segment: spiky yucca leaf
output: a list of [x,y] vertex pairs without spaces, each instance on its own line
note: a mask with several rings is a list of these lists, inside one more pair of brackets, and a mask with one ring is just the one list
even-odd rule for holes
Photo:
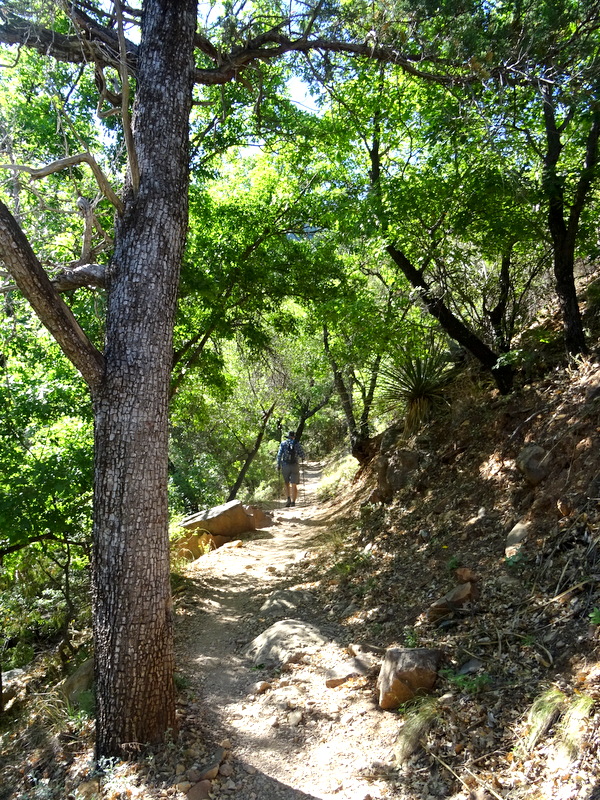
[[406,353],[395,365],[381,369],[381,398],[387,411],[393,411],[401,407],[405,408],[405,431],[412,434],[427,419],[435,402],[442,398],[444,389],[450,379],[450,366],[446,355],[439,346],[433,345],[423,354]]
[[562,712],[565,706],[566,700],[566,696],[561,690],[556,687],[552,687],[535,699],[528,713],[527,720],[529,732],[524,745],[525,752],[531,752],[542,737],[548,730],[553,723]]
[[571,700],[560,722],[557,733],[557,737],[567,756],[570,760],[574,760],[578,755],[585,736],[587,725],[587,721],[594,705],[594,699],[587,695],[579,695]]

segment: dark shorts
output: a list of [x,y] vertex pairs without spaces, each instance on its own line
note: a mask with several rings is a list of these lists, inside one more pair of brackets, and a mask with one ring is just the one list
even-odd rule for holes
[[283,479],[285,483],[299,484],[300,480],[300,467],[298,463],[294,464],[282,464],[282,473]]

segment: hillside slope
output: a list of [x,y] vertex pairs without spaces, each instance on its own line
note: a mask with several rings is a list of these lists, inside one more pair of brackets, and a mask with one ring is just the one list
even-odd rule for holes
[[[591,358],[567,369],[558,367],[539,382],[526,385],[507,398],[463,382],[452,404],[407,444],[401,434],[389,435],[383,458],[392,465],[388,474],[404,485],[387,505],[366,502],[349,512],[326,575],[321,559],[311,576],[319,583],[327,612],[362,641],[386,647],[442,647],[447,661],[434,695],[442,699],[427,706],[417,734],[408,731],[419,719],[407,708],[405,742],[397,745],[400,762],[396,780],[416,797],[600,798],[596,704],[600,696],[599,632],[600,614],[600,520],[600,365]],[[516,466],[521,453],[535,443],[543,457],[543,473],[526,478]],[[430,607],[467,577],[475,590],[440,614]],[[364,499],[375,484],[374,474],[362,476]]]

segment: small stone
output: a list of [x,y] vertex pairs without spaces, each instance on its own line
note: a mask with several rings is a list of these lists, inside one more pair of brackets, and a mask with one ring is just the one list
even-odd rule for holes
[[297,710],[290,713],[287,718],[288,724],[292,727],[297,727],[303,719],[303,715],[301,711]]
[[206,800],[210,797],[211,783],[209,780],[202,780],[191,787],[187,793],[187,800]]
[[232,766],[229,762],[225,762],[220,765],[219,770],[219,774],[225,777],[231,777],[235,771]]
[[94,780],[79,784],[76,791],[77,797],[83,800],[89,800],[100,792],[100,786],[98,781]]
[[255,694],[260,695],[265,693],[272,688],[272,684],[266,681],[261,681],[263,682],[258,682],[255,686]]
[[192,768],[187,770],[184,777],[192,783],[195,783],[201,780],[203,774],[196,768]]
[[187,781],[182,781],[184,782],[177,783],[175,788],[180,792],[184,793],[184,794],[188,792],[191,788],[193,784],[191,782]]
[[180,763],[176,766],[175,774],[178,775],[182,775],[186,770],[185,765],[184,765]]
[[231,749],[232,745],[231,741],[228,737],[220,742],[220,746],[227,750],[227,749]]
[[243,767],[244,770],[247,774],[252,775],[256,774],[257,771],[255,767],[249,764],[244,764]]
[[212,780],[218,775],[219,767],[225,755],[225,750],[221,747],[219,747],[213,759],[201,767],[199,770],[201,774],[201,780]]

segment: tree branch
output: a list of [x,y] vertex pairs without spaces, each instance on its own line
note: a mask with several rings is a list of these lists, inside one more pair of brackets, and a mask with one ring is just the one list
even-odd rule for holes
[[87,163],[90,167],[94,175],[102,193],[112,204],[121,216],[124,210],[123,204],[110,185],[108,180],[93,157],[88,151],[63,158],[50,164],[40,168],[34,168],[22,165],[10,164],[0,164],[0,169],[8,169],[22,171],[30,175],[31,179],[40,179],[74,165],[82,163]]
[[121,112],[125,140],[128,157],[131,179],[134,196],[139,191],[140,175],[137,154],[134,143],[129,106],[130,94],[127,61],[126,41],[124,31],[122,10],[120,0],[114,0],[115,9],[118,25],[120,60],[119,68],[122,88],[122,97]]
[[0,258],[13,278],[17,286],[29,302],[44,325],[54,337],[65,354],[81,373],[92,392],[99,386],[104,372],[104,357],[90,342],[69,308],[60,297],[40,264],[23,232],[6,206],[0,202]]

